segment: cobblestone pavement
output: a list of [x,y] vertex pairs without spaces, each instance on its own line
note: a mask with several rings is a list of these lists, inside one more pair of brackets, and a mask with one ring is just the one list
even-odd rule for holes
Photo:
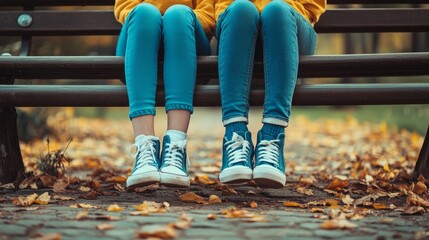
[[[193,219],[190,228],[176,231],[176,239],[345,239],[429,239],[429,224],[427,220],[428,214],[413,216],[405,216],[393,211],[376,211],[372,214],[357,220],[349,220],[357,227],[350,229],[323,230],[320,226],[327,219],[320,219],[308,209],[288,208],[279,203],[281,199],[292,199],[297,194],[286,190],[271,190],[271,196],[258,198],[258,207],[253,209],[249,207],[247,199],[238,197],[226,199],[222,204],[203,205],[195,203],[184,203],[179,200],[178,195],[185,190],[167,189],[162,189],[151,193],[122,193],[118,196],[101,196],[95,200],[57,201],[52,201],[47,205],[33,205],[28,208],[16,207],[9,200],[0,204],[0,239],[23,239],[52,236],[56,233],[64,239],[133,239],[137,237],[137,232],[158,228],[162,228],[171,223],[177,222],[181,214],[185,213]],[[131,206],[140,203],[145,200],[161,202],[166,201],[172,204],[166,213],[156,213],[145,216],[134,216],[130,213],[136,210]],[[265,222],[250,222],[244,218],[226,218],[218,212],[234,206],[265,217]],[[116,202],[126,210],[119,212],[108,212],[106,207]],[[90,204],[99,208],[90,209],[71,208],[76,202]],[[22,190],[14,193],[9,192],[7,196],[26,195],[35,191]],[[85,219],[77,220],[76,216],[83,211],[88,211],[88,215]],[[111,229],[103,230],[96,229],[102,224],[108,224]],[[237,190],[241,191],[258,190],[252,187],[242,187]],[[218,217],[212,221],[208,219],[208,214],[214,214]],[[36,190],[40,195],[44,190]]]

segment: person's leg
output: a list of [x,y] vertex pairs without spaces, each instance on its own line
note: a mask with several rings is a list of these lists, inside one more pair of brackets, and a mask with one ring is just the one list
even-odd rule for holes
[[132,173],[127,180],[127,188],[134,188],[153,183],[159,182],[159,150],[160,146],[159,139],[154,134],[155,97],[157,77],[157,59],[159,43],[161,38],[162,21],[162,17],[158,9],[152,5],[148,4],[140,4],[133,9],[125,22],[118,41],[117,55],[124,56],[126,83],[130,108],[129,116],[132,122],[135,136],[136,160]]
[[165,56],[164,57],[164,82],[166,101],[166,109],[168,117],[168,130],[163,142],[161,177],[161,183],[168,185],[179,186],[189,186],[190,180],[188,172],[189,164],[187,160],[186,145],[186,134],[193,109],[193,97],[196,78],[197,62],[196,55],[209,55],[211,52],[210,43],[202,27],[192,9],[183,5],[174,5],[165,12],[163,22],[163,35]]
[[248,101],[252,76],[255,44],[258,32],[259,14],[256,7],[252,2],[245,0],[236,0],[229,5],[225,12],[220,15],[217,24],[216,34],[219,41],[218,52],[219,76],[222,106],[222,119],[226,129],[225,136],[223,142],[223,149],[222,168],[219,177],[220,181],[224,183],[241,183],[251,180],[252,174],[252,167],[253,145],[250,133],[247,128],[249,106]]
[[289,5],[283,1],[275,0],[268,4],[263,10],[261,16],[262,34],[264,54],[265,82],[265,95],[263,119],[262,121],[264,125],[258,135],[258,139],[256,151],[256,166],[254,170],[254,178],[257,183],[263,186],[272,187],[281,187],[285,185],[286,178],[285,173],[285,164],[283,155],[284,139],[284,128],[288,125],[290,114],[292,99],[297,77],[298,68],[299,54],[313,54],[315,48],[316,36],[313,26]]

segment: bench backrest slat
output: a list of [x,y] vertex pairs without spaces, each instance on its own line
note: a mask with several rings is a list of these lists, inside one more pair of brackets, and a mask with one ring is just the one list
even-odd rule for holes
[[[2,23],[0,30],[0,36],[16,36],[27,35],[38,36],[61,35],[117,35],[120,30],[120,24],[116,22],[113,16],[113,12],[109,10],[83,10],[81,11],[41,11],[29,12],[13,11],[1,12],[0,17],[0,23]],[[316,31],[320,33],[363,32],[429,32],[429,9],[422,9],[402,8],[400,9],[367,9],[363,10],[349,9],[333,9],[324,14],[316,26]],[[17,22],[18,17],[24,13],[28,13],[33,18],[33,22],[31,26],[27,28],[20,27]],[[394,14],[395,18],[391,17]]]

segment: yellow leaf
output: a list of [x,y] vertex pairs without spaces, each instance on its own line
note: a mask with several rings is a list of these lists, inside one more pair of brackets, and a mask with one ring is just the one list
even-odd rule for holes
[[43,193],[42,195],[38,196],[38,197],[34,202],[41,205],[45,205],[49,203],[51,197],[48,192]]
[[88,211],[82,211],[78,212],[75,218],[77,220],[82,220],[87,218],[89,213]]
[[373,205],[372,205],[374,209],[381,210],[382,210],[391,209],[383,204],[379,203],[373,203]]
[[283,204],[284,206],[289,207],[294,207],[305,208],[307,207],[303,204],[298,203],[296,202],[288,201],[284,201]]
[[204,204],[206,203],[206,200],[202,197],[198,195],[193,192],[188,192],[179,196],[180,199],[184,202],[194,202]]
[[349,186],[349,182],[345,180],[341,180],[336,178],[336,179],[333,180],[326,188],[330,190],[337,191],[343,190],[345,188]]
[[214,214],[208,214],[207,219],[210,220],[214,220],[218,217]]
[[312,190],[313,189],[310,189],[302,187],[298,187],[297,186],[296,191],[299,193],[309,196],[313,196],[314,194]]
[[417,181],[417,185],[416,183],[413,189],[413,192],[419,195],[420,195],[426,192],[427,191],[427,187],[423,182],[419,181],[418,183]]
[[101,231],[110,230],[108,229],[113,229],[113,226],[111,224],[105,223],[104,223],[97,225],[96,228]]
[[257,203],[255,201],[251,201],[253,202],[250,202],[250,207],[253,208],[257,208]]
[[36,199],[37,199],[38,195],[35,193],[32,194],[26,197],[19,196],[12,199],[12,203],[17,206],[20,206],[27,207],[33,204]]
[[205,204],[209,204],[220,203],[223,201],[216,195],[212,194],[212,196],[211,194],[208,200]]
[[310,211],[314,213],[321,213],[325,211],[321,208],[311,208]]
[[91,191],[91,188],[83,186],[81,186],[80,185],[79,190],[83,192],[87,192]]
[[109,205],[107,209],[108,212],[117,212],[125,210],[123,209],[125,208],[118,206],[120,205],[114,204],[110,205]]

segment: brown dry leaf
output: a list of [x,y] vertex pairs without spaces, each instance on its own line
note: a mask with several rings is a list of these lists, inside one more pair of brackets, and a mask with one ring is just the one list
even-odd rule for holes
[[41,195],[37,197],[37,199],[33,202],[41,205],[45,205],[49,203],[51,197],[48,192],[46,192]]
[[407,202],[408,205],[417,206],[425,207],[429,207],[429,201],[427,201],[423,199],[417,195],[413,192],[412,191],[408,191]]
[[387,210],[391,208],[381,203],[373,203],[373,205],[372,205],[374,209],[381,210]]
[[245,210],[238,209],[234,207],[232,208],[223,210],[219,213],[225,216],[225,218],[251,218],[255,216],[256,215]]
[[7,184],[1,185],[0,188],[2,189],[6,189],[10,190],[15,189],[15,185],[13,183],[9,183]]
[[125,210],[123,209],[125,208],[118,206],[120,205],[114,204],[110,205],[109,205],[107,209],[108,212],[117,212]]
[[351,195],[345,195],[341,200],[344,204],[349,205],[353,204],[354,200],[354,199],[349,196]]
[[194,177],[193,182],[198,183],[200,183],[206,185],[210,185],[217,184],[218,182],[218,181],[210,179],[208,175],[202,174],[196,174],[195,179]]
[[88,209],[93,208],[97,208],[99,207],[95,206],[89,204],[79,203],[75,203],[77,204],[73,204],[69,207],[74,208],[83,208]]
[[415,186],[414,185],[413,192],[419,195],[420,195],[427,191],[427,186],[422,182],[420,180]]
[[337,208],[339,203],[337,200],[333,199],[325,199],[324,201],[326,205],[330,206],[332,208]]
[[251,201],[253,202],[249,202],[251,203],[249,204],[251,208],[257,208],[257,203],[255,201]]
[[55,193],[64,192],[67,187],[70,183],[70,179],[67,177],[63,177],[65,178],[58,179],[53,186],[53,190]]
[[311,176],[307,178],[301,177],[300,176],[299,182],[307,185],[315,185],[313,184],[317,181],[315,177],[313,176]]
[[62,235],[58,233],[54,233],[46,234],[37,233],[36,235],[29,239],[32,240],[60,240],[62,239]]
[[372,195],[368,195],[354,201],[354,206],[361,206],[359,205],[367,206],[371,206],[374,200],[375,202],[380,196],[376,194],[370,194]]
[[114,185],[114,189],[120,192],[125,192],[126,191],[124,187],[121,187],[123,186],[119,183],[117,183]]
[[423,207],[417,206],[406,206],[406,207],[402,209],[397,209],[400,211],[402,211],[401,215],[421,215],[425,213],[426,211]]
[[83,186],[80,186],[79,189],[80,191],[85,192],[90,192],[91,190],[91,188]]
[[324,209],[320,208],[311,208],[310,211],[314,213],[320,213],[324,212]]
[[77,220],[83,220],[88,218],[88,216],[89,212],[87,211],[81,211],[79,212],[78,212],[75,218]]
[[210,220],[214,220],[218,217],[214,214],[208,214],[207,219]]
[[298,187],[297,186],[296,191],[299,193],[309,196],[313,196],[314,194],[312,190],[312,189],[307,188],[303,187]]
[[55,195],[51,198],[55,200],[68,201],[74,201],[75,199],[75,198],[67,196],[61,195]]
[[187,229],[191,227],[191,221],[185,221],[181,220],[180,221],[173,223],[171,223],[168,225],[176,229]]
[[177,235],[175,230],[172,226],[166,225],[168,226],[150,225],[146,225],[137,231],[137,238],[157,238],[164,239],[175,238]]
[[220,190],[222,191],[222,195],[236,195],[238,194],[234,189],[227,185],[221,185],[216,187],[216,190]]
[[204,204],[208,205],[209,204],[221,203],[222,201],[217,195],[211,194],[213,195],[210,195],[208,201]]
[[134,191],[138,193],[144,193],[142,192],[157,190],[159,188],[159,184],[152,184],[144,187],[136,188]]
[[40,177],[40,181],[41,180],[44,187],[53,187],[53,185],[57,182],[57,178],[53,176],[47,175],[43,175]]
[[283,205],[287,207],[292,207],[305,208],[307,207],[306,204],[302,204],[295,202],[289,201],[285,201],[284,200]]
[[247,222],[267,222],[266,218],[264,216],[258,215],[255,214],[254,216],[250,218],[246,218],[240,221]]
[[96,228],[101,231],[103,231],[113,229],[113,225],[107,223],[104,223],[97,225]]
[[188,192],[179,196],[180,199],[184,202],[194,202],[204,204],[206,204],[206,200],[202,197],[198,195],[193,192]]
[[335,191],[340,191],[349,186],[349,182],[345,180],[342,180],[337,178],[333,180],[326,188],[327,189]]
[[37,199],[38,195],[36,193],[32,193],[34,194],[29,195],[26,197],[19,196],[12,199],[12,203],[17,206],[27,207],[33,204],[36,199]]
[[147,215],[151,213],[165,213],[169,207],[169,204],[165,202],[163,203],[159,203],[151,201],[145,201],[138,205],[133,205],[134,208],[140,211],[141,212],[133,212],[130,214],[135,215]]
[[38,188],[37,184],[36,183],[32,183],[31,185],[30,183],[30,188],[34,190],[37,190]]
[[114,176],[107,178],[106,181],[107,182],[124,183],[125,182],[127,178],[123,176]]
[[401,192],[397,192],[395,193],[388,193],[389,198],[393,198],[397,197],[401,195]]
[[331,230],[340,229],[348,229],[355,228],[356,226],[356,225],[344,219],[330,219],[332,220],[328,220],[322,223],[320,226],[321,229]]

